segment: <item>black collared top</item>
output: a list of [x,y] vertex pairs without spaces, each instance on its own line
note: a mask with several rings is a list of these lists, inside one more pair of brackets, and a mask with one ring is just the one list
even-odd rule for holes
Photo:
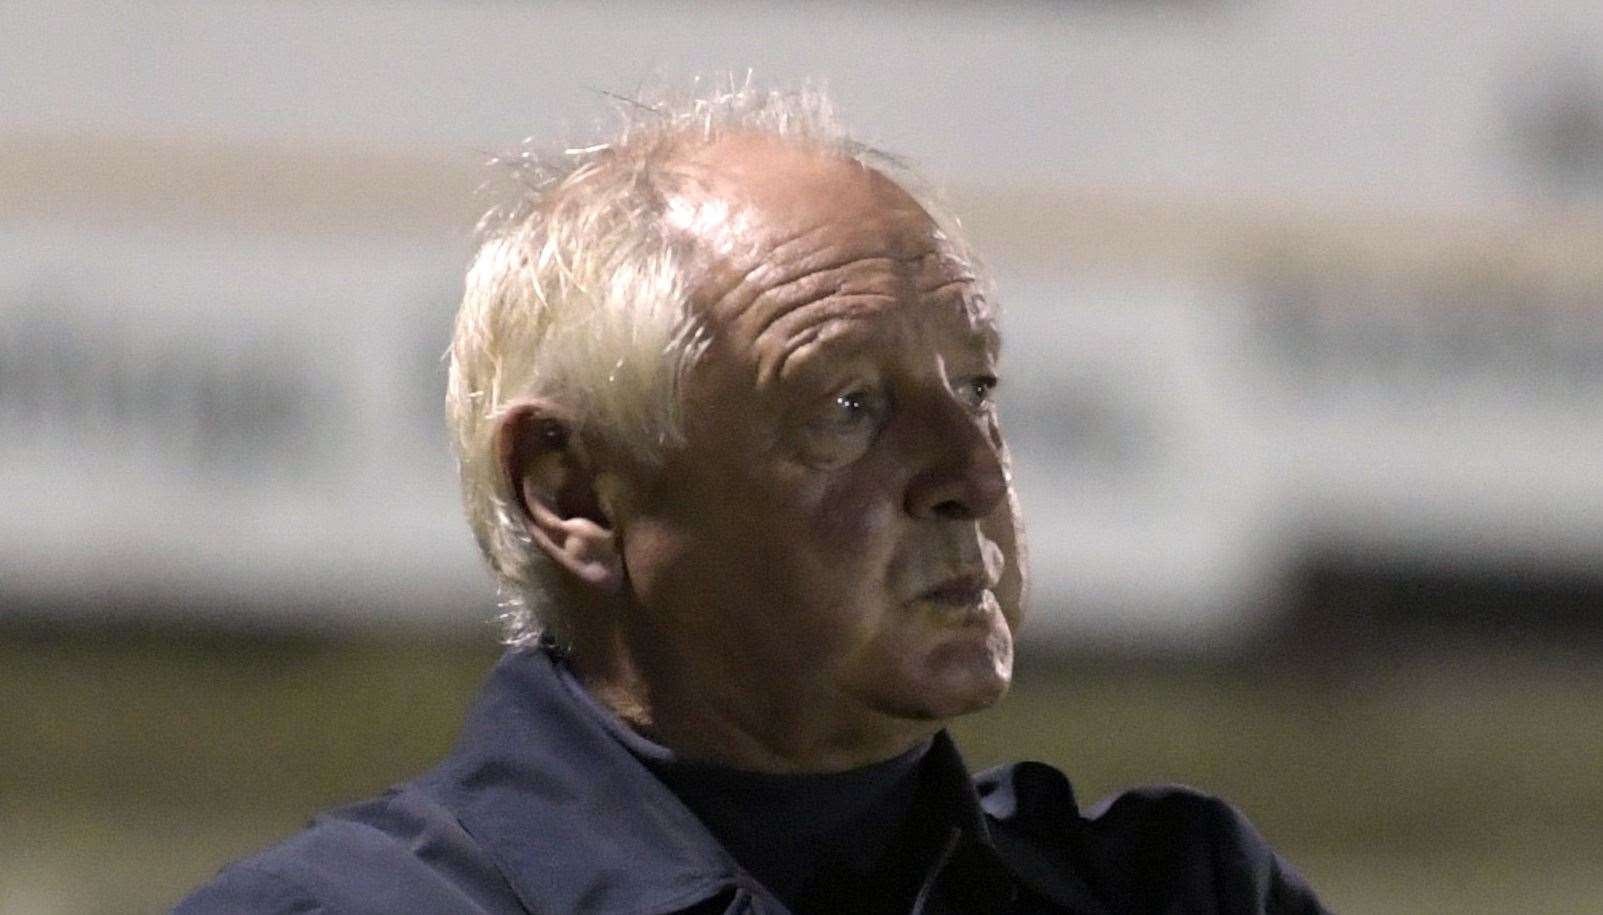
[[[290,840],[228,868],[177,906],[178,913],[662,913],[742,913],[788,915],[784,904],[736,862],[697,816],[564,687],[552,656],[539,649],[509,652],[494,669],[453,753],[436,770],[370,801],[322,814]],[[1018,763],[971,779],[955,747],[943,731],[923,755],[911,808],[877,870],[833,891],[848,912],[896,910],[931,915],[950,913],[1323,912],[1299,875],[1277,857],[1245,819],[1221,801],[1178,787],[1128,792],[1082,815],[1067,779],[1043,763]]]

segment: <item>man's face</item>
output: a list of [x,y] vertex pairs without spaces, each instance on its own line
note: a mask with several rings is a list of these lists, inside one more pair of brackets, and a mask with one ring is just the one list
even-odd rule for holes
[[969,271],[916,202],[875,171],[754,140],[730,140],[686,165],[695,188],[673,207],[680,228],[707,254],[697,300],[713,342],[686,382],[685,446],[674,449],[620,532],[629,579],[647,617],[658,620],[663,660],[673,674],[729,696],[750,716],[833,716],[843,728],[883,728],[886,721],[929,723],[987,706],[1008,686],[1024,580],[1007,455],[992,401],[997,355],[993,318]]

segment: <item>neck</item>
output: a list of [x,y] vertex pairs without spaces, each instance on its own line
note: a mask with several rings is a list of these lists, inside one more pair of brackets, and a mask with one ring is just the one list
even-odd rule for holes
[[931,737],[943,722],[900,718],[868,709],[824,683],[801,684],[766,681],[762,671],[698,669],[671,650],[671,641],[655,641],[649,654],[630,650],[638,641],[624,638],[614,628],[608,636],[594,629],[583,637],[577,632],[569,664],[585,689],[636,731],[673,751],[679,757],[747,771],[783,774],[841,772],[896,758]]

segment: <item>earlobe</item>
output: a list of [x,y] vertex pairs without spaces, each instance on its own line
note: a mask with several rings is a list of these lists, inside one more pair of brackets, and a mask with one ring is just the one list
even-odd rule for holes
[[540,399],[520,403],[504,415],[496,432],[496,453],[503,472],[512,485],[526,530],[537,547],[585,586],[611,593],[621,589],[624,578],[616,534],[597,491],[598,473],[576,432],[571,415],[556,405]]

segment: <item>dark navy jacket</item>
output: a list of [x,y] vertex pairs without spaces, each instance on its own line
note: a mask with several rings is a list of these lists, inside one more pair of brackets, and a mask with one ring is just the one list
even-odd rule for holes
[[[686,807],[563,689],[551,656],[535,650],[509,652],[494,670],[453,754],[439,768],[376,799],[321,815],[303,832],[272,849],[225,868],[216,879],[179,904],[177,913],[755,913],[782,915],[786,910],[733,860]],[[1022,763],[986,772],[971,782],[950,739],[942,732],[924,761],[911,841],[901,843],[912,911],[924,913],[1322,912],[1305,883],[1231,806],[1185,788],[1131,791],[1082,814],[1067,779],[1046,764]]]

